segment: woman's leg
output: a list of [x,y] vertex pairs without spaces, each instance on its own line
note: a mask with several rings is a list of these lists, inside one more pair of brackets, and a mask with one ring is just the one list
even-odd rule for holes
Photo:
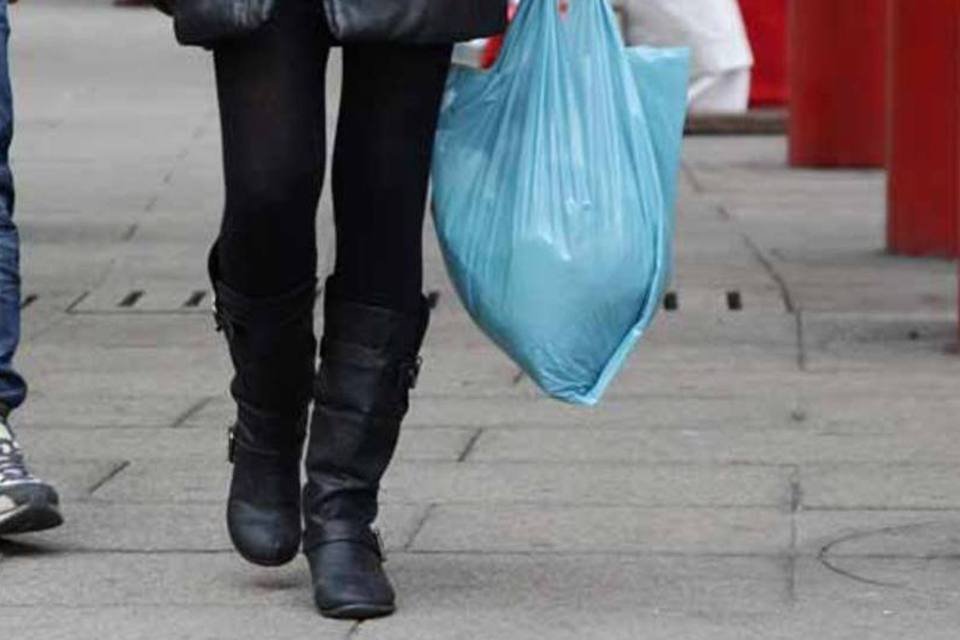
[[230,458],[234,465],[227,512],[230,535],[237,549],[247,559],[258,564],[281,565],[295,557],[301,540],[300,463],[317,356],[312,322],[316,287],[315,215],[323,177],[324,153],[324,71],[329,44],[315,3],[299,0],[280,3],[281,12],[271,24],[251,37],[218,48],[215,57],[223,134],[226,205],[220,235],[210,255],[210,270],[215,290],[218,323],[226,335],[235,372],[230,388],[238,408],[236,424],[231,431]]
[[270,25],[254,36],[219,48],[215,53],[218,92],[222,128],[226,203],[218,245],[218,262],[222,278],[230,286],[248,296],[261,297],[282,294],[315,276],[317,260],[315,218],[323,180],[325,159],[325,71],[329,47],[325,29],[315,3],[294,0],[280,5],[285,9]]
[[344,50],[343,91],[334,156],[333,183],[337,245],[334,290],[345,299],[406,311],[418,308],[422,285],[422,232],[429,172],[440,101],[449,67],[451,50],[450,46],[408,47],[385,45],[346,46]]
[[343,618],[366,618],[386,615],[394,611],[394,591],[382,568],[382,548],[370,527],[377,515],[380,480],[391,460],[419,366],[418,353],[425,334],[429,312],[422,294],[421,234],[432,148],[439,106],[450,57],[450,47],[347,46],[344,55],[344,85],[334,163],[334,196],[337,236],[336,268],[326,291],[324,338],[306,465],[308,480],[304,494],[305,523],[304,549],[311,568],[316,603],[324,616]]

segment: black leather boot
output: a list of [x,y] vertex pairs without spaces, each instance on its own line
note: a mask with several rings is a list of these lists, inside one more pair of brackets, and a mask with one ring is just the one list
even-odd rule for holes
[[316,360],[316,342],[313,329],[313,311],[316,294],[316,281],[306,283],[286,295],[270,298],[248,298],[229,288],[217,276],[215,246],[209,264],[215,291],[215,315],[218,327],[226,336],[235,370],[231,392],[237,404],[237,420],[229,435],[229,460],[234,464],[227,509],[228,529],[234,546],[247,561],[264,566],[278,566],[293,560],[299,550],[302,531],[300,501],[301,479],[300,468]]
[[395,593],[383,569],[383,548],[378,535],[371,527],[377,515],[379,483],[393,455],[402,419],[407,412],[409,390],[415,385],[420,365],[418,354],[428,324],[429,310],[425,299],[418,313],[405,314],[381,308],[327,298],[319,375],[306,462],[307,482],[304,492],[305,533],[304,548],[311,570],[316,604],[322,615],[333,618],[364,619],[388,615],[395,610]]

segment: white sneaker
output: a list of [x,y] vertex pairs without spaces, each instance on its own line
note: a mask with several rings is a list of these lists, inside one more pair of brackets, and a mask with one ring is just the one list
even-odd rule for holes
[[39,531],[59,526],[63,521],[59,508],[59,497],[52,486],[32,476],[26,466],[22,452],[5,417],[0,416],[0,535],[14,534]]

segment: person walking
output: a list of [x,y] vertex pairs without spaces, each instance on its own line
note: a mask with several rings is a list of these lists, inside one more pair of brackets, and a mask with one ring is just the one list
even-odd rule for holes
[[[380,480],[392,458],[420,366],[419,351],[428,326],[429,305],[422,293],[422,233],[434,137],[453,41],[414,45],[386,41],[343,45],[343,85],[332,172],[336,250],[335,269],[324,285],[324,320],[318,371],[314,319],[318,261],[315,218],[325,169],[325,71],[330,48],[337,45],[318,0],[284,0],[265,27],[213,46],[222,135],[226,199],[220,231],[209,255],[217,325],[225,335],[235,372],[231,385],[238,415],[229,440],[229,457],[234,464],[227,508],[228,529],[234,546],[246,560],[275,567],[291,561],[301,547],[310,567],[316,605],[326,617],[361,619],[388,615],[395,610],[395,592],[383,569],[384,549],[372,525],[377,517]],[[507,12],[505,0],[481,0],[473,6],[477,37],[501,29]],[[306,441],[306,482],[301,494],[301,459]],[[431,15],[442,15],[445,10],[439,2]]]
[[629,45],[670,46],[686,46],[691,49],[693,66],[689,94],[689,106],[692,113],[734,113],[746,111],[749,104],[751,75],[754,59],[738,0],[623,0],[626,20],[626,39]]
[[10,32],[7,0],[0,0],[0,535],[23,533],[48,529],[60,525],[63,521],[59,508],[59,499],[54,487],[31,475],[10,425],[10,413],[24,402],[27,392],[27,386],[23,378],[13,367],[13,360],[20,339],[20,312],[21,304],[18,230],[13,220],[14,200],[13,179],[9,164],[9,150],[13,133],[13,108],[8,59],[8,44]]

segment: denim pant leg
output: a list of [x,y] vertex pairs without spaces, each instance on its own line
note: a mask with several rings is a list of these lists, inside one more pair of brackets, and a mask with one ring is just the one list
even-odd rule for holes
[[20,303],[19,240],[17,228],[13,221],[14,198],[13,179],[9,164],[9,149],[13,132],[13,110],[8,61],[8,43],[10,31],[7,13],[7,0],[0,0],[0,406],[0,412],[16,408],[25,400],[26,386],[24,379],[12,368],[12,361],[20,339]]

